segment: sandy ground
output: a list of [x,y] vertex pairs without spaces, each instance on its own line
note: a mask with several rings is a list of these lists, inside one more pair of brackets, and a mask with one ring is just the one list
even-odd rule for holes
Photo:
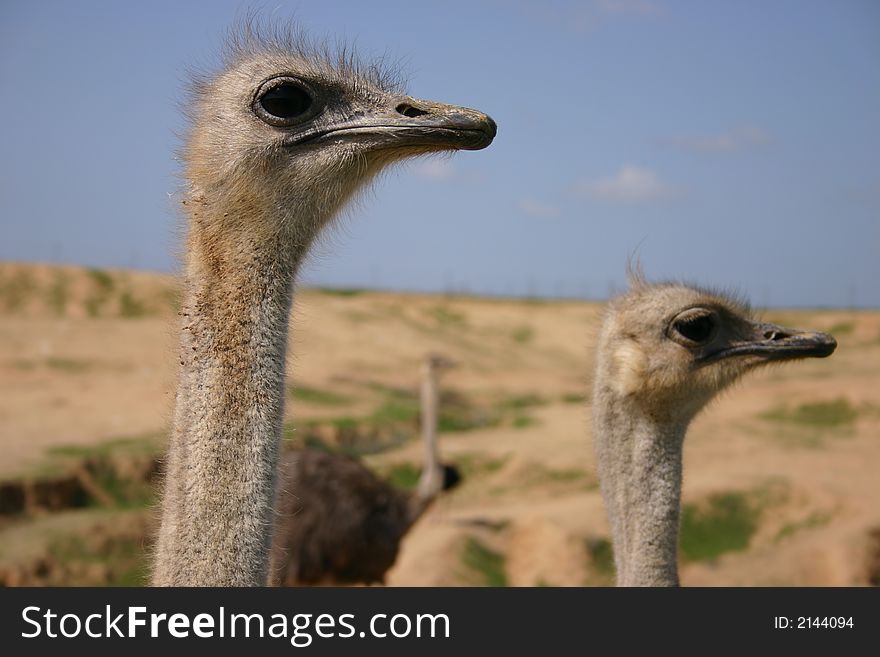
[[[522,410],[528,421],[441,435],[445,460],[470,464],[463,485],[440,500],[410,533],[387,583],[394,585],[487,584],[485,569],[466,557],[475,544],[495,558],[508,585],[607,585],[612,578],[601,558],[608,531],[596,483],[587,400],[593,340],[602,306],[588,303],[484,299],[386,293],[338,294],[306,290],[296,300],[289,374],[292,384],[345,395],[343,407],[329,407],[326,402],[293,400],[286,412],[294,421],[366,414],[378,402],[369,384],[414,389],[420,361],[429,350],[444,353],[461,363],[443,382],[479,405],[530,395],[539,400]],[[795,325],[836,332],[841,346],[831,359],[786,365],[754,375],[711,405],[693,424],[685,446],[684,503],[699,506],[719,493],[738,493],[755,502],[757,525],[745,548],[682,564],[684,585],[840,585],[868,583],[873,555],[880,547],[870,533],[880,525],[880,313],[835,311],[767,311],[764,316]],[[40,471],[51,448],[135,437],[163,442],[171,411],[175,372],[174,280],[154,274],[114,273],[110,277],[71,268],[0,265],[0,480]],[[761,416],[785,413],[804,405],[843,402],[850,414],[840,422],[811,424]],[[396,449],[365,458],[380,471],[404,462],[419,464],[421,447],[415,439]]]

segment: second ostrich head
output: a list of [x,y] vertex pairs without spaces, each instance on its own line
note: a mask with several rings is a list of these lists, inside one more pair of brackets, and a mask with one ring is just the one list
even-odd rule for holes
[[837,343],[829,334],[787,328],[754,319],[747,305],[727,295],[678,284],[650,284],[637,277],[628,293],[611,302],[599,337],[593,400],[593,429],[602,491],[611,524],[619,585],[677,585],[677,552],[683,438],[690,420],[717,394],[746,373],[767,363],[831,355]]

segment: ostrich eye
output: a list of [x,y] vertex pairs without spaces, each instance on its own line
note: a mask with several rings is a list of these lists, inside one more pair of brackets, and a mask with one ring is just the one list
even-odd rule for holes
[[274,84],[259,96],[255,105],[255,111],[261,119],[273,125],[290,125],[311,109],[313,102],[311,95],[301,86],[290,81],[285,81]]
[[696,343],[702,343],[707,341],[713,336],[716,325],[715,317],[712,315],[702,314],[681,318],[674,321],[672,326],[675,331],[686,339]]

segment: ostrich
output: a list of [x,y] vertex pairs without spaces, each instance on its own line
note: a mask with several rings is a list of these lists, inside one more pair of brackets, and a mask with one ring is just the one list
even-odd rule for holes
[[479,111],[410,98],[375,66],[364,68],[345,52],[335,57],[310,46],[290,29],[263,30],[249,23],[230,38],[222,72],[196,82],[188,108],[193,122],[184,151],[188,187],[184,203],[188,218],[178,386],[166,465],[167,472],[152,580],[155,585],[250,586],[266,584],[284,396],[286,342],[294,279],[313,241],[355,194],[388,165],[410,156],[444,151],[485,149],[497,132],[493,120]]
[[398,490],[351,457],[314,450],[290,450],[282,456],[281,477],[278,505],[278,519],[273,537],[271,578],[273,585],[384,583],[385,574],[396,560],[402,538],[442,491],[449,490],[459,482],[460,476],[455,467],[440,464],[437,440],[438,373],[454,364],[443,356],[429,355],[421,369],[421,421],[425,455],[423,470],[414,493]]
[[689,422],[710,399],[745,373],[770,362],[831,355],[837,343],[829,334],[790,329],[754,320],[745,304],[722,294],[676,284],[650,284],[635,275],[629,292],[611,303],[599,336],[593,399],[593,432],[602,493],[611,526],[618,586],[678,586],[677,559],[682,469],[682,444]]

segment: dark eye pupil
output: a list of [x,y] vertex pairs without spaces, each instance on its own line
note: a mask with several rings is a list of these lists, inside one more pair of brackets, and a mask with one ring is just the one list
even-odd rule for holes
[[292,84],[281,84],[267,91],[259,100],[261,107],[269,114],[275,117],[285,119],[293,118],[306,112],[312,104],[312,100],[308,93],[299,87]]
[[713,319],[709,314],[688,319],[680,320],[675,323],[675,329],[686,338],[695,342],[702,342],[708,339],[712,332],[714,325]]

